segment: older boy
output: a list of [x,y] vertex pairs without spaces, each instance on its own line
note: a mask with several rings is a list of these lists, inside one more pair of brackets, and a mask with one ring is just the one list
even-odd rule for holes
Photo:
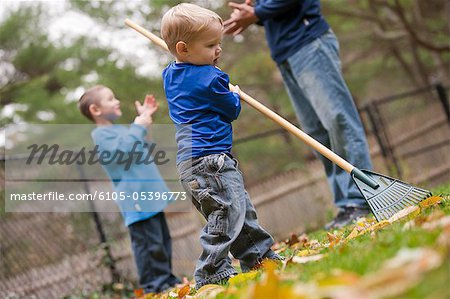
[[[140,201],[136,203],[127,197],[125,200],[117,200],[124,219],[125,225],[128,227],[139,278],[139,283],[146,293],[158,293],[176,285],[179,281],[172,273],[171,256],[172,252],[170,235],[163,211],[168,201]],[[152,114],[157,110],[158,106],[153,96],[147,95],[143,106],[139,102],[135,103],[138,114],[133,123],[128,127],[121,125],[113,125],[113,121],[121,116],[120,102],[109,88],[102,86],[94,86],[86,91],[80,98],[78,106],[83,115],[95,123],[98,127],[93,130],[92,135],[94,142],[99,148],[99,152],[110,152],[112,157],[115,152],[120,151],[126,154],[136,149],[143,152],[143,156],[147,156],[148,147],[144,146],[148,128],[152,122]],[[120,194],[130,195],[148,191],[155,192],[168,192],[169,190],[161,177],[157,167],[153,164],[133,163],[129,169],[125,169],[120,163],[105,163],[103,167],[114,184],[114,191]],[[153,180],[144,182],[143,178],[150,178]]]
[[237,118],[241,110],[238,87],[233,91],[229,90],[229,76],[215,66],[219,61],[222,50],[220,46],[222,38],[223,25],[222,20],[216,13],[192,4],[183,3],[170,9],[163,17],[161,27],[161,34],[176,60],[163,71],[164,87],[169,106],[169,113],[177,128],[178,155],[177,160],[181,182],[188,193],[192,195],[193,203],[201,214],[208,220],[201,233],[200,240],[203,250],[195,270],[196,289],[207,284],[223,282],[237,273],[231,265],[229,252],[239,260],[243,271],[247,271],[259,265],[263,259],[282,259],[270,249],[273,243],[272,237],[258,224],[256,212],[245,189],[242,175],[238,168],[238,162],[231,156],[232,138],[232,129],[231,122]]

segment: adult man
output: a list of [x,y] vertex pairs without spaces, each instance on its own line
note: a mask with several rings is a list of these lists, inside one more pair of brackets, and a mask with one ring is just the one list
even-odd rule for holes
[[[257,0],[254,7],[250,0],[243,3],[228,2],[233,11],[229,19],[224,22],[226,34],[237,35],[254,23],[264,26],[266,35],[272,58],[277,64],[300,123],[304,131],[358,168],[368,169],[372,168],[367,142],[362,124],[350,93],[341,73],[338,41],[321,13],[319,0]],[[367,205],[349,174],[319,154],[325,169],[329,184],[334,196],[334,201],[339,210],[335,219],[326,225],[327,229],[341,227],[370,212]]]

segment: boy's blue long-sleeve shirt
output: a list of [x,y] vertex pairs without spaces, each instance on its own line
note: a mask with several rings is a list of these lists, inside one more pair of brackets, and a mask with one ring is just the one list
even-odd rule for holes
[[257,0],[255,7],[255,14],[259,19],[259,24],[264,25],[266,37],[271,53],[272,58],[276,63],[280,64],[298,51],[302,47],[317,38],[329,29],[329,25],[323,17],[320,10],[320,0]]
[[237,118],[241,109],[239,95],[229,90],[229,76],[216,67],[209,65],[195,65],[188,63],[177,63],[173,62],[166,67],[163,72],[164,87],[168,103],[170,116],[177,128],[177,140],[178,148],[177,161],[180,162],[192,158],[221,153],[230,153],[232,146],[232,129],[231,122]]
[[[125,169],[125,165],[113,162],[109,163],[103,163],[102,166],[112,181],[114,191],[118,193],[116,202],[119,206],[126,226],[149,218],[162,211],[167,205],[169,201],[157,200],[141,200],[141,192],[157,192],[161,193],[170,191],[160,174],[157,166],[153,163],[149,164],[141,163],[131,163],[129,169]],[[93,130],[91,134],[94,142],[98,146],[99,158],[103,152],[108,152],[112,155],[117,152],[129,153],[135,151],[144,154],[141,156],[146,157],[148,152],[148,147],[143,146],[148,129],[136,124],[131,124],[129,127],[122,125],[99,126]],[[119,200],[121,192],[125,196],[124,200]]]

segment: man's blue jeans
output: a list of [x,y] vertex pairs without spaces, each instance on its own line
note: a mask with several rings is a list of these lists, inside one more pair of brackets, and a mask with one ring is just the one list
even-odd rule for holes
[[244,187],[243,177],[237,166],[237,161],[226,154],[215,154],[179,163],[178,168],[182,185],[192,197],[192,201],[196,208],[205,218],[207,222],[200,234],[200,241],[203,251],[196,266],[194,275],[197,289],[206,284],[217,283],[223,280],[227,280],[230,276],[237,274],[236,270],[232,267],[229,252],[240,261],[242,271],[248,271],[266,258],[275,259],[280,259],[270,248],[273,244],[273,238],[258,224],[256,212]]
[[[302,128],[305,132],[355,166],[361,169],[371,169],[372,167],[365,133],[355,105],[341,73],[338,42],[333,32],[329,31],[303,47],[286,61],[278,65],[284,82]],[[330,187],[333,193],[335,204],[339,207],[368,207],[361,194],[352,180],[350,175],[318,153],[318,155],[324,166]]]

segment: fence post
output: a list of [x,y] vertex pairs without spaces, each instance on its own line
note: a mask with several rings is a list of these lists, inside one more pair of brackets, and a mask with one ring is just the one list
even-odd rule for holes
[[[104,231],[102,223],[98,214],[95,208],[93,201],[89,201],[90,208],[91,210],[90,214],[92,215],[100,241],[100,246],[104,252],[105,263],[108,267],[110,271],[112,279],[112,283],[116,283],[120,281],[120,275],[117,270],[115,264],[115,260],[111,253],[111,249],[107,240],[106,235]],[[82,183],[83,181],[84,192],[87,194],[91,194],[90,190],[85,173],[81,165],[76,165],[79,172]]]
[[382,151],[383,156],[389,159],[392,164],[395,168],[396,173],[392,173],[391,169],[388,167],[389,172],[391,175],[395,175],[402,178],[402,170],[390,142],[389,136],[385,125],[376,103],[371,102],[368,107],[369,117],[372,123],[373,129],[374,127],[374,132],[376,136]]
[[385,164],[387,169],[389,170],[388,156],[386,147],[384,143],[380,134],[380,130],[374,114],[376,113],[373,110],[373,104],[368,105],[360,111],[365,110],[367,114],[373,130],[373,134],[374,134],[378,144],[380,148],[381,153],[383,157],[384,163]]
[[449,125],[450,123],[450,110],[447,93],[444,87],[441,83],[439,83],[435,85],[437,93],[438,93],[439,100],[440,100],[444,110],[445,115],[446,114]]

